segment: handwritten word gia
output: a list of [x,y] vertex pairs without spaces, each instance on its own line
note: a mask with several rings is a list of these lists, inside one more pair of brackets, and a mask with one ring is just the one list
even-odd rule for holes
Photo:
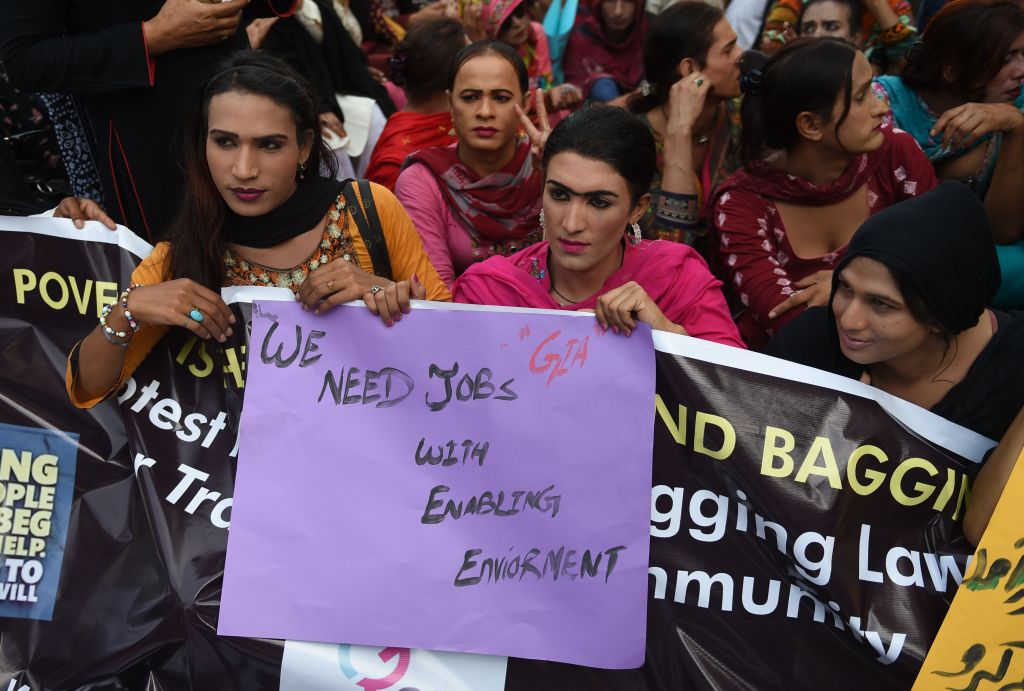
[[[564,347],[555,343],[561,334],[561,330],[556,330],[545,338],[538,346],[531,356],[529,366],[531,372],[539,374],[549,372],[546,384],[548,387],[556,377],[565,375],[575,366],[582,368],[586,362],[588,351],[589,335],[582,339],[570,338],[565,342]],[[544,352],[542,361],[538,362],[538,357]]]
[[36,290],[44,303],[52,309],[63,310],[72,298],[79,314],[85,315],[94,308],[95,316],[99,316],[104,305],[115,302],[118,294],[117,283],[87,279],[81,282],[74,276],[64,276],[52,271],[47,272],[38,278],[33,270],[20,268],[13,271],[17,304],[25,304],[27,294]]

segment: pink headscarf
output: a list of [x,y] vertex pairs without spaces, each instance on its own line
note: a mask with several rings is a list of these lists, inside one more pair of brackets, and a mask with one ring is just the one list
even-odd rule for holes
[[[514,47],[528,69],[531,90],[540,86],[548,90],[553,84],[552,67],[548,42],[542,26],[536,22],[531,22],[527,39],[522,45]],[[502,25],[525,0],[486,0],[483,5],[481,15],[488,38],[497,39]]]

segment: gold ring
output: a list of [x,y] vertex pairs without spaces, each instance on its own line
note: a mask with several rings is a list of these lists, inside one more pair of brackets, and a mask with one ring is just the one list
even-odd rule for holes
[[326,288],[329,290],[333,290],[334,286],[334,279],[330,280],[326,283]]

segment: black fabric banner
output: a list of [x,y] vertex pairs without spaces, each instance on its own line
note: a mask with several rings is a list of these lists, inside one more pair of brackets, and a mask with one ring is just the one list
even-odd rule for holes
[[[976,457],[984,444],[944,421],[927,420],[936,434],[915,434],[872,399],[791,378],[777,360],[737,353],[739,367],[659,348],[651,516],[651,555],[646,665],[636,670],[610,671],[520,659],[508,660],[505,689],[909,689],[961,578],[970,549],[960,531],[971,461],[924,438],[959,439],[963,455]],[[244,391],[247,329],[238,328],[229,343],[215,347],[173,328],[114,398],[86,412],[70,406],[64,388],[66,352],[95,326],[99,306],[114,299],[147,248],[130,234],[75,230],[67,223],[42,219],[0,220],[5,251],[0,262],[0,334],[4,365],[0,378],[0,689],[284,689],[285,642],[216,636],[216,627],[233,490],[238,423]],[[409,680],[373,681],[341,664],[337,683],[309,684],[304,688],[412,689]],[[251,315],[245,289],[231,306],[242,324]]]

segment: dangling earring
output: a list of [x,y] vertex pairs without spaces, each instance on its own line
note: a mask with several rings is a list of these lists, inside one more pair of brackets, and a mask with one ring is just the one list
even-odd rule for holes
[[307,165],[305,161],[300,161],[297,168],[298,170],[298,176],[300,180],[303,180],[305,176],[305,172]]
[[631,244],[635,246],[640,244],[642,238],[641,231],[640,227],[638,223],[632,223],[630,227],[631,231],[631,234],[629,238]]
[[539,214],[539,225],[542,232],[546,232],[545,221],[544,211],[542,208]]

